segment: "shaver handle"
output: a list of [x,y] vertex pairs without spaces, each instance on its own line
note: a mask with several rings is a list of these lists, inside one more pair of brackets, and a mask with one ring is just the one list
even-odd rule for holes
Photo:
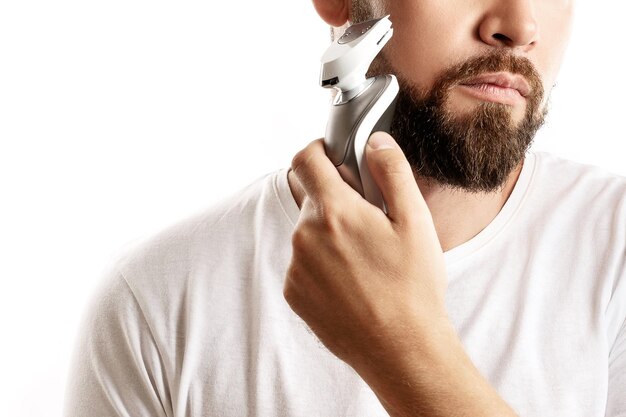
[[378,207],[386,213],[387,211],[381,192],[372,178],[366,161],[365,148],[370,135],[375,131],[389,131],[393,118],[397,96],[399,89],[396,77],[392,75],[376,76],[374,81],[362,92],[357,96],[347,101],[332,105],[324,140],[327,155],[337,168],[342,178],[368,201]]

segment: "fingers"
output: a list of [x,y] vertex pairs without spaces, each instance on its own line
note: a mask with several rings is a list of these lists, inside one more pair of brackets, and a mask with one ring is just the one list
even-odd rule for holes
[[300,182],[307,196],[317,204],[326,205],[346,199],[346,195],[352,197],[360,195],[343,181],[337,169],[325,153],[324,145],[322,139],[317,139],[296,154],[292,160],[291,167],[294,173]]
[[[375,132],[370,136],[366,149],[366,160],[373,179],[381,191],[387,207],[387,216],[393,223],[406,224],[424,214],[431,214],[416,183],[411,167],[401,149],[392,137],[384,132]],[[360,194],[350,187],[341,177],[337,169],[326,155],[322,139],[317,139],[308,145],[294,156],[291,167],[302,186],[311,203],[318,207],[331,208],[329,207],[346,208],[346,198],[361,199]]]
[[408,222],[425,211],[429,213],[428,208],[418,187],[410,165],[400,147],[390,135],[384,132],[374,132],[369,138],[366,148],[366,160],[373,179],[381,191],[387,207],[387,215],[393,222],[400,223]]

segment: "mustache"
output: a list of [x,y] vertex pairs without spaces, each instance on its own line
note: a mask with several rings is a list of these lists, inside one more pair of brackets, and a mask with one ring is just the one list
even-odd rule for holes
[[[392,72],[396,69],[384,56],[376,70],[396,74],[400,87],[396,108],[390,131],[402,149],[415,173],[428,181],[452,189],[460,189],[472,192],[491,192],[502,188],[511,172],[523,159],[526,151],[532,143],[535,133],[543,123],[548,108],[539,109],[544,93],[541,78],[533,63],[527,57],[516,55],[503,48],[460,60],[440,70],[428,86],[421,86],[413,83],[409,74],[400,71]],[[455,86],[491,73],[505,72],[524,79],[528,86],[528,91],[524,88],[526,114],[518,123],[513,122],[510,108],[502,103],[483,101],[470,110],[456,113],[447,104]],[[417,71],[416,67],[409,71]]]
[[401,91],[405,90],[415,102],[425,100],[429,102],[441,103],[446,99],[449,89],[467,80],[487,73],[498,72],[506,72],[522,76],[529,85],[531,92],[527,95],[529,113],[536,111],[544,96],[543,84],[540,75],[534,65],[528,58],[516,55],[506,50],[495,50],[485,54],[473,57],[452,65],[442,71],[431,88],[426,92],[406,83],[399,77],[398,81],[401,85]]

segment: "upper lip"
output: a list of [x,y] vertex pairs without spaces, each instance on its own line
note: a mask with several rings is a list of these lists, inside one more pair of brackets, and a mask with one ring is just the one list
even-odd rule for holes
[[523,97],[527,97],[530,93],[531,90],[529,85],[525,78],[520,75],[506,72],[501,72],[497,73],[489,73],[468,79],[460,83],[464,85],[487,84],[493,84],[505,88],[512,88],[517,90]]

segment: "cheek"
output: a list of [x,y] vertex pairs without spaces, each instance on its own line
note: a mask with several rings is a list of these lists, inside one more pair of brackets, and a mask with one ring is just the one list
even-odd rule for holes
[[467,40],[463,41],[459,38],[464,31],[459,29],[465,25],[463,12],[457,7],[451,7],[451,1],[414,1],[398,0],[390,2],[388,10],[394,25],[394,35],[385,49],[386,56],[394,65],[396,72],[420,87],[425,88],[431,86],[442,69],[450,65],[455,56],[453,51],[461,45],[467,44]]
[[540,32],[540,37],[538,46],[531,54],[530,58],[535,64],[542,77],[546,97],[554,84],[561,66],[570,36],[573,14],[573,2],[570,0],[553,0],[541,3],[538,15],[542,17],[539,22]]

